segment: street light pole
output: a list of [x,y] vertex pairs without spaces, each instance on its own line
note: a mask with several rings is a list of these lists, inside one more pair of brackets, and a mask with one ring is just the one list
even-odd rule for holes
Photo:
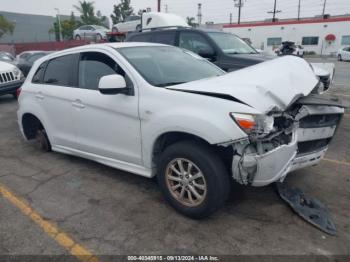
[[59,27],[59,41],[60,41],[64,40],[62,38],[62,31],[60,17],[59,9],[57,8],[54,9],[57,11],[58,29]]

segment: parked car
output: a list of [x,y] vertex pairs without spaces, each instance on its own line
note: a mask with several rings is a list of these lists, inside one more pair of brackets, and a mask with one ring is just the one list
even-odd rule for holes
[[136,15],[134,15],[127,17],[123,22],[113,25],[112,30],[112,32],[124,32],[139,31],[141,30],[141,17]]
[[52,52],[50,51],[42,51],[38,52],[26,53],[29,55],[21,56],[26,58],[20,58],[17,62],[16,64],[17,66],[22,72],[25,77],[27,76],[34,62],[40,58]]
[[12,94],[15,97],[17,97],[17,90],[22,84],[24,80],[24,78],[20,70],[14,65],[7,62],[4,62],[0,61],[0,96],[8,94]]
[[54,53],[36,61],[23,86],[19,98],[18,123],[26,140],[38,139],[43,150],[50,150],[82,157],[110,166],[150,178],[156,176],[161,189],[167,201],[182,214],[195,218],[208,216],[223,205],[229,194],[232,180],[244,185],[255,186],[264,186],[284,179],[291,171],[317,164],[323,157],[344,112],[344,108],[336,98],[316,93],[318,80],[309,64],[303,59],[292,56],[282,57],[233,72],[227,73],[205,59],[187,50],[165,45],[141,43],[109,43],[96,45],[87,45]]
[[337,55],[338,60],[341,61],[349,61],[350,59],[350,47],[345,47],[343,48],[338,50]]
[[14,58],[12,54],[8,53],[9,52],[0,51],[0,61],[12,63],[14,62]]
[[29,56],[36,53],[44,52],[46,51],[40,50],[27,50],[29,51],[25,51],[20,53],[16,56],[15,60],[18,61],[22,59],[26,59]]
[[107,27],[96,25],[84,25],[73,31],[73,35],[74,39],[78,40],[85,39],[91,39],[99,41],[107,38],[107,32],[109,32],[109,29],[105,28]]
[[305,56],[304,55],[304,48],[300,45],[296,45],[295,42],[287,41],[284,42],[283,41],[281,47],[276,49],[275,52],[276,54],[280,56],[287,55],[295,55],[301,57]]
[[[181,27],[182,28],[159,29],[161,30],[146,31],[130,34],[126,39],[127,42],[149,42],[166,44],[176,46],[187,49],[207,59],[226,71],[230,72],[263,62],[271,59],[275,59],[277,57],[267,54],[258,52],[244,40],[233,34],[214,30],[207,30],[187,28]],[[325,90],[329,88],[334,74],[334,70],[329,71],[321,70],[317,70],[322,75],[318,75],[323,84]],[[317,64],[313,64],[313,67],[317,67]]]

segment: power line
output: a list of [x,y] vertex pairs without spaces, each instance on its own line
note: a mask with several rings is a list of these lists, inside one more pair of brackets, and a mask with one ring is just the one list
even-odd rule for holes
[[326,0],[324,0],[323,9],[322,16],[323,18],[325,14],[326,4]]
[[276,13],[280,13],[283,11],[279,10],[276,10],[277,4],[277,0],[274,0],[274,7],[273,11],[269,11],[266,13],[270,13],[273,14],[272,22],[275,22],[276,20]]

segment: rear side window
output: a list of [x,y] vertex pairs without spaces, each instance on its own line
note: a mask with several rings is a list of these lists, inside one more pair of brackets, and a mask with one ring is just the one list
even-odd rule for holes
[[43,78],[45,67],[46,69],[47,62],[42,63],[40,66],[39,66],[32,79],[32,83],[43,83]]
[[79,63],[79,88],[94,90],[97,90],[98,88],[99,81],[103,76],[115,74],[119,74],[126,78],[125,80],[128,87],[132,87],[132,83],[128,76],[126,75],[124,70],[110,57],[102,53],[96,52],[86,52],[81,54],[81,57]]
[[152,42],[164,44],[171,45],[175,45],[175,31],[171,31],[173,32],[162,32],[154,34]]
[[137,35],[131,36],[128,41],[129,42],[151,42],[152,36],[152,34],[139,34]]
[[45,71],[44,79],[44,83],[53,85],[66,86],[76,86],[74,76],[74,72],[76,72],[75,67],[75,63],[74,63],[77,56],[78,55],[67,55],[59,57],[53,59],[49,61]]

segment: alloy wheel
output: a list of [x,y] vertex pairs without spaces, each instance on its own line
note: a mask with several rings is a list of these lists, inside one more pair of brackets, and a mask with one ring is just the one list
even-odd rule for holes
[[189,207],[193,207],[198,206],[205,200],[207,192],[207,186],[205,178],[201,170],[191,161],[187,159],[182,158],[178,158],[171,161],[166,168],[166,172],[165,176],[166,180],[166,184],[172,196],[179,202],[184,205]]

